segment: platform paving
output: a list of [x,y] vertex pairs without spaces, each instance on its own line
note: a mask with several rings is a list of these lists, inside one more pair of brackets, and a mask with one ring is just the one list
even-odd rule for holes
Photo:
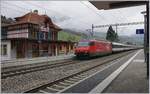
[[132,61],[128,66],[128,67],[123,70],[117,78],[113,80],[111,84],[102,92],[105,93],[149,93],[149,81],[146,74],[146,63],[144,61],[144,53],[143,51],[139,53]]
[[[122,64],[125,64],[123,63],[127,61],[125,60],[127,60],[135,54],[135,53],[136,52],[132,53],[124,57],[112,62],[112,63],[103,69],[97,72],[93,75],[89,77],[88,77],[84,80],[75,85],[70,87],[71,88],[66,89],[63,91],[61,92],[64,93],[88,93],[95,87],[104,80],[113,72],[119,68]],[[100,93],[98,92],[91,92],[94,93]]]
[[[104,70],[99,72],[75,85],[63,91],[63,93],[148,93],[149,91],[149,82],[146,75],[146,64],[144,61],[144,57],[143,50],[139,50],[129,55],[118,62],[113,62],[116,64],[114,64],[108,68],[104,69]],[[108,81],[107,79],[108,77]],[[111,79],[112,78],[114,79]]]
[[47,62],[54,61],[58,61],[62,60],[69,59],[73,58],[75,55],[73,54],[69,54],[67,55],[62,55],[56,56],[42,57],[31,58],[17,59],[11,60],[1,61],[1,67],[6,67],[17,66],[31,64],[45,62],[49,61]]

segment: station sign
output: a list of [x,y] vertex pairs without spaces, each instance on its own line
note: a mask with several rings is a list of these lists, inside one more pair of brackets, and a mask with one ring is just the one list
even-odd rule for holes
[[144,34],[144,29],[136,29],[136,34]]

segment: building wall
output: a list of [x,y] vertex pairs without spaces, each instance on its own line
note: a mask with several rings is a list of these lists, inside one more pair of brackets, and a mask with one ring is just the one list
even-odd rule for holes
[[17,30],[9,31],[7,34],[7,38],[28,38],[28,29],[23,29],[21,30]]
[[11,42],[6,40],[5,41],[1,41],[1,60],[10,60],[11,58]]
[[61,43],[58,45],[59,55],[64,54],[69,54],[74,52],[74,43],[68,42],[66,43]]
[[12,47],[14,48],[11,48],[11,59],[16,59],[16,55],[17,55],[16,51],[16,47]]

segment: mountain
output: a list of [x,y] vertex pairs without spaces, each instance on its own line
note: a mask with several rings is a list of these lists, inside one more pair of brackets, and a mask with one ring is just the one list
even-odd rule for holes
[[[117,42],[124,43],[127,44],[125,43],[130,43],[138,45],[143,45],[144,41],[144,35],[141,34],[141,35],[134,34],[129,36],[124,35],[120,35],[119,37],[119,41]],[[106,40],[106,33],[102,32],[94,32],[94,38],[99,39]]]
[[139,45],[143,45],[144,41],[144,35],[138,35],[134,34],[136,35],[126,36],[119,36],[119,39],[121,43],[125,43],[129,42],[133,44]]
[[84,38],[87,38],[88,36],[88,34],[84,33],[82,33],[82,31],[71,29],[64,28],[63,31],[73,34],[81,36]]
[[106,33],[102,32],[94,32],[94,37],[97,38],[105,40],[106,38]]
[[52,16],[50,17],[54,23],[60,23],[68,20],[71,19],[70,17],[66,16],[62,16],[58,15],[60,16]]

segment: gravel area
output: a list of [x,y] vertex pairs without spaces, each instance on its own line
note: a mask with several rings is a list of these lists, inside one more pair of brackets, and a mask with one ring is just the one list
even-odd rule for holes
[[33,64],[19,65],[17,66],[5,67],[2,66],[1,69],[2,72],[12,71],[17,70],[24,69],[28,68],[41,66],[48,65],[55,64],[63,62],[69,62],[74,60],[72,59],[67,59],[63,60],[51,61],[39,63]]
[[[105,56],[104,58],[96,59],[87,61],[83,61],[80,63],[64,66],[63,66],[56,68],[49,69],[35,72],[29,73],[22,75],[20,75],[4,79],[1,80],[2,92],[3,93],[20,93],[28,90],[32,88],[34,88],[38,86],[40,86],[44,84],[49,83],[53,81],[57,80],[70,75],[74,73],[76,73],[89,67],[91,67],[95,65],[95,64],[99,64],[100,62],[101,61],[106,59]],[[115,58],[115,55],[114,56]]]

